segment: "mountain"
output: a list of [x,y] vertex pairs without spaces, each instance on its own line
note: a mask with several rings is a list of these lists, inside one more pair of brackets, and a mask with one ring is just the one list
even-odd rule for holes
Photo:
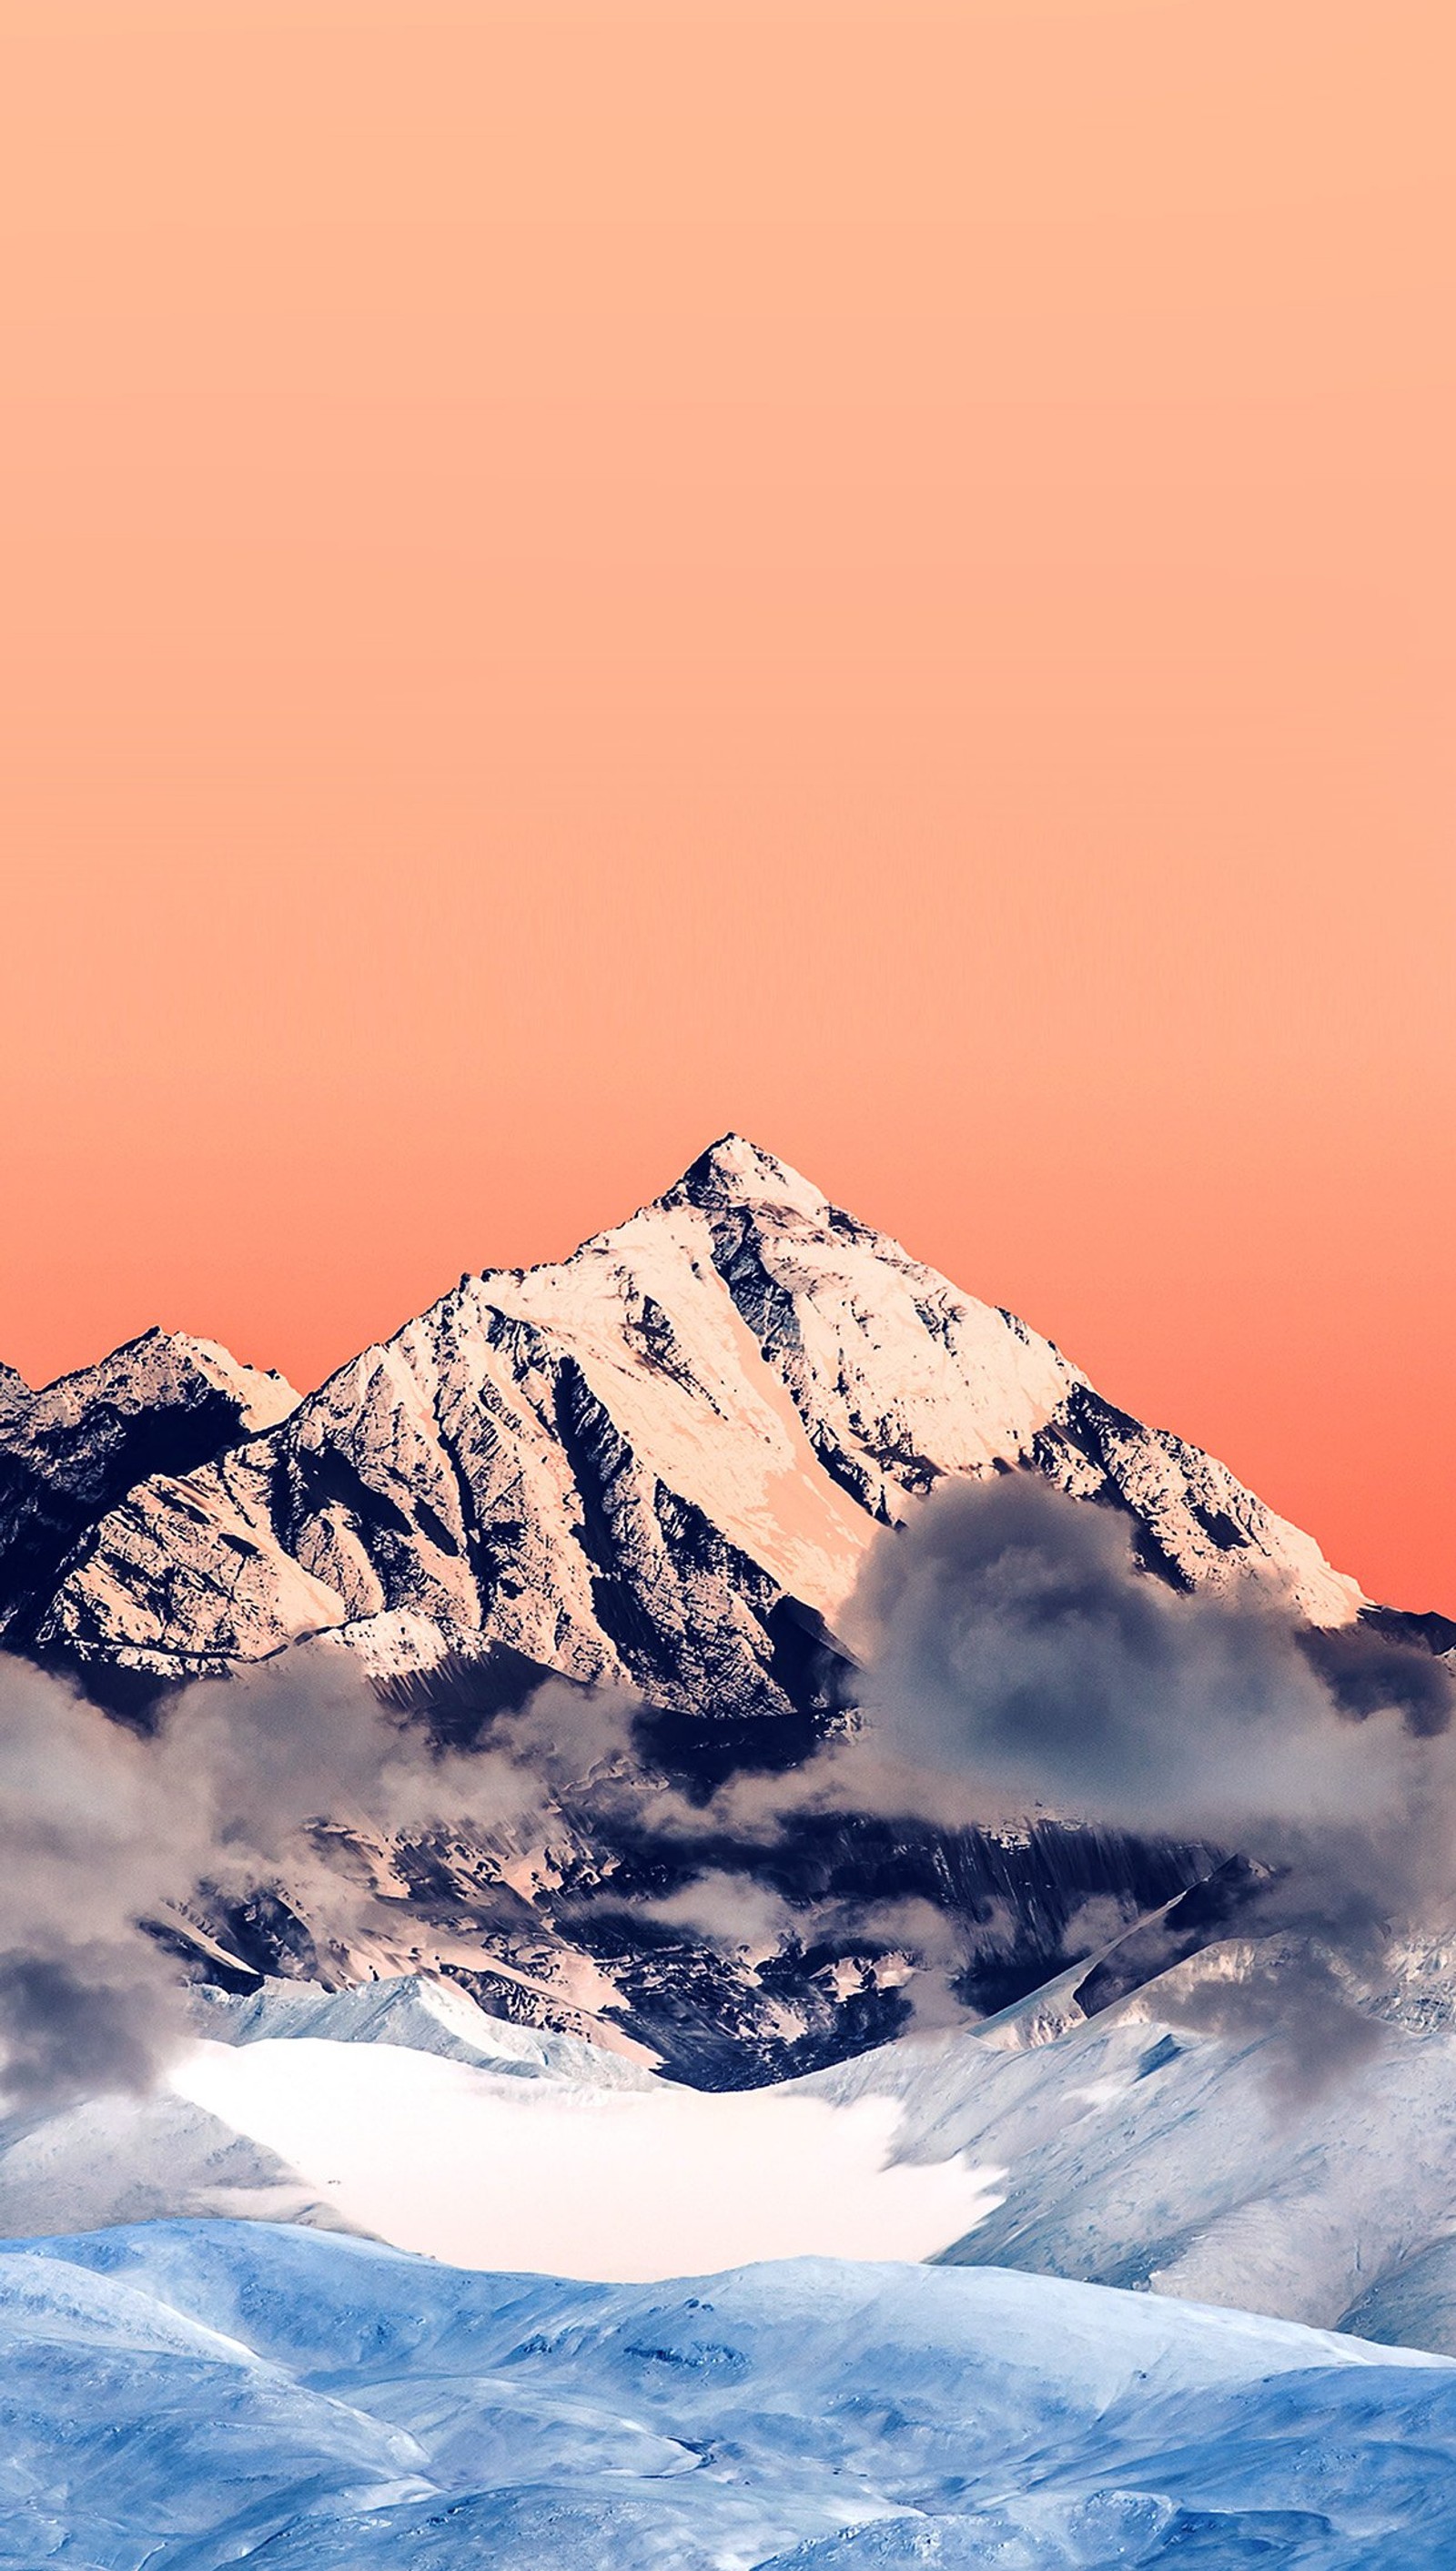
[[[736,1765],[790,1766],[815,1746],[854,1684],[838,1625],[869,1544],[941,1478],[1022,1466],[1125,1515],[1148,1572],[1183,1589],[1273,1579],[1315,1626],[1392,1618],[1202,1450],[1117,1410],[1055,1346],[1010,1313],[975,1300],[745,1139],[728,1135],[663,1196],[558,1264],[472,1276],[303,1398],[210,1343],[155,1331],[41,1393],[0,1377],[0,1634],[8,1647],[73,1672],[100,1701],[145,1721],[148,1696],[288,1651],[340,1651],[437,1735],[469,1746],[548,1678],[626,1686],[646,1703],[640,1755],[698,1794]],[[336,1981],[431,1967],[451,1973],[489,2008],[589,2035],[610,2024],[689,2081],[722,2087],[792,2075],[889,2037],[907,2017],[905,1936],[879,1913],[909,1898],[966,1930],[960,1995],[979,2012],[1012,2003],[1081,1953],[1077,1920],[1105,1896],[1127,1917],[1161,1909],[1222,1853],[1045,1820],[1026,1830],[942,1830],[892,1817],[808,1812],[708,1844],[561,1815],[546,1844],[505,1850],[460,1832],[401,1847],[334,1832],[329,1850],[376,1888],[371,1916],[345,1936],[317,1922],[296,1884],[225,1911],[205,1905],[178,1947],[188,1966],[236,1987],[276,1970]],[[661,1910],[710,1868],[787,1906],[778,1947],[752,1955]]]
[[217,1343],[154,1328],[93,1365],[33,1391],[13,1369],[0,1367],[0,1640],[13,1649],[34,1640],[72,1547],[138,1483],[155,1474],[185,1476],[243,1438],[277,1424],[299,1398],[281,1376],[241,1363]]
[[1276,2561],[1313,2571],[1439,2571],[1450,2558],[1450,2493],[1456,2465],[1456,2367],[1261,2318],[1018,2275],[806,2260],[649,2286],[585,2285],[542,2276],[476,2276],[315,2230],[214,2222],[159,2224],[37,2243],[0,2256],[7,2464],[0,2504],[0,2555],[19,2566],[54,2561],[116,2571],[211,2571],[252,2557],[286,2571],[1060,2571],[1113,2562],[1144,2571],[1249,2571]]
[[[1130,1515],[1145,1562],[1179,1585],[1220,1587],[1251,1571],[1275,1576],[1311,1621],[1342,1624],[1364,1607],[1357,1585],[1202,1451],[1113,1407],[1055,1347],[1011,1314],[976,1301],[740,1136],[712,1147],[666,1195],[559,1264],[469,1277],[390,1339],[364,1351],[295,1407],[282,1386],[247,1418],[225,1418],[223,1389],[182,1454],[135,1450],[105,1482],[93,1471],[64,1522],[70,1556],[6,1554],[1,1572],[11,1621],[41,1652],[87,1665],[119,1661],[167,1680],[261,1657],[310,1634],[333,1633],[386,1677],[500,1653],[579,1681],[626,1680],[666,1710],[736,1719],[812,1707],[823,1686],[820,1647],[844,1603],[871,1535],[942,1476],[1030,1463],[1072,1494],[1112,1501]],[[180,1396],[159,1387],[157,1436],[184,1428]]]
[[1456,2250],[1450,2230],[1456,2195],[1456,2044],[1448,1953],[1437,2022],[1412,2024],[1409,1993],[1388,2004],[1377,2045],[1305,2094],[1289,2083],[1274,2029],[1231,2038],[1195,2032],[1185,2021],[1179,1972],[1156,1980],[1129,2002],[1040,2044],[1016,2045],[1015,2026],[895,2043],[814,2073],[788,2093],[845,2109],[875,2103],[895,2116],[895,2153],[918,2168],[963,2164],[994,2173],[994,2202],[940,2258],[1260,2310],[1377,2338],[1456,2353]]

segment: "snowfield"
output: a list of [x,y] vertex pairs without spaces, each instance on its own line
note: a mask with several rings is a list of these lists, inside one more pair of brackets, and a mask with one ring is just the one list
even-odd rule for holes
[[1200,2571],[1277,2562],[1314,2571],[1434,2571],[1450,2562],[1450,2500],[1456,2489],[1456,2366],[1283,2323],[1010,2273],[799,2261],[666,2286],[616,2287],[466,2272],[306,2229],[219,2223],[161,2225],[10,2247],[0,2254],[5,2460],[0,2489],[0,2560],[33,2571],[48,2562],[112,2571],[200,2571],[250,2560],[289,2571],[744,2571],[925,2565],[1051,2571],[1114,2564]]
[[925,2259],[977,2223],[996,2200],[983,2178],[955,2155],[923,2166],[894,2161],[900,2107],[886,2096],[843,2105],[778,2089],[714,2096],[659,2082],[644,2091],[521,2078],[393,2048],[303,2040],[198,2047],[173,2074],[176,2093],[288,2165],[349,2227],[474,2268],[517,2267],[618,2281],[803,2254],[868,2258]]
[[201,2045],[173,2074],[176,2094],[275,2157],[347,2226],[460,2263],[623,2280],[806,2254],[984,2263],[1261,2312],[1456,2354],[1456,2034],[1388,2027],[1382,2051],[1309,2099],[1283,2096],[1275,2041],[1198,2035],[1159,2017],[1157,1984],[1121,2009],[1024,2050],[975,2032],[902,2040],[805,2078],[743,2094],[693,2093],[582,2045],[537,2073],[323,2039]]
[[1231,2043],[1160,2020],[1158,1985],[1104,2017],[1022,2050],[1013,2041],[1037,2015],[983,2032],[906,2039],[806,2079],[746,2093],[699,2094],[593,2044],[488,2018],[457,1988],[411,1977],[338,1993],[275,1982],[255,1998],[203,2002],[205,2037],[175,2066],[169,2087],[147,2100],[114,2099],[0,2126],[0,2235],[182,2217],[244,2216],[363,2234],[463,2266],[624,2282],[802,2255],[991,2265],[1247,2310],[1456,2355],[1456,2036],[1390,2027],[1383,2052],[1317,2097],[1290,2104],[1273,2089],[1269,2039]]

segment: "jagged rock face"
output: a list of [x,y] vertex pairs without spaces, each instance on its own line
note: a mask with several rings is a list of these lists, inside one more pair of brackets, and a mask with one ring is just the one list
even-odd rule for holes
[[1072,1492],[1112,1499],[1131,1512],[1149,1566],[1186,1585],[1220,1586],[1250,1571],[1274,1576],[1311,1619],[1338,1623],[1359,1611],[1358,1589],[1208,1456],[1111,1408],[1058,1350],[1011,1315],[975,1301],[739,1137],[707,1152],[671,1193],[557,1265],[469,1278],[386,1343],[369,1348],[263,1433],[153,1470],[118,1500],[110,1487],[33,1628],[40,1647],[177,1674],[267,1654],[301,1636],[333,1630],[384,1675],[502,1646],[579,1680],[629,1679],[662,1705],[704,1715],[780,1714],[803,1697],[802,1655],[784,1654],[785,1604],[834,1624],[876,1523],[892,1522],[941,1475],[1031,1462]]
[[12,1647],[31,1641],[75,1542],[140,1480],[154,1473],[185,1474],[243,1436],[282,1419],[298,1399],[281,1377],[243,1365],[215,1343],[153,1329],[89,1367],[34,1392],[12,1368],[0,1370],[0,1634]]

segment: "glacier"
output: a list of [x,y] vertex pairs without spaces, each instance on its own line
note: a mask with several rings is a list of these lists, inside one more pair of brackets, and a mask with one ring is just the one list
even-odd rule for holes
[[305,2229],[171,2222],[0,2249],[1,2558],[21,2571],[214,2571],[241,2559],[299,2571],[751,2571],[935,2565],[946,2571],[1070,2571],[1114,2564],[1224,2571],[1276,2561],[1308,2571],[1436,2571],[1450,2561],[1450,2498],[1456,2483],[1456,2365],[1274,2320],[1000,2272],[801,2260],[635,2288],[470,2272]]

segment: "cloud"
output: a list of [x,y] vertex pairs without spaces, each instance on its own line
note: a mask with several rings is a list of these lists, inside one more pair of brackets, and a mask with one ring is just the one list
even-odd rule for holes
[[[477,1749],[443,1750],[326,1643],[177,1695],[147,1738],[109,1720],[62,1680],[0,1657],[0,2086],[19,2104],[147,2084],[185,2030],[174,1962],[143,1924],[185,1911],[201,1889],[226,1900],[280,1887],[322,1939],[345,1944],[379,1915],[367,1867],[348,1868],[347,1834],[380,1842],[454,1830],[503,1858],[569,1835],[654,1842],[672,1853],[680,1888],[652,1899],[614,1895],[610,1876],[576,1906],[627,1907],[756,1965],[792,1946],[905,1964],[901,1987],[918,2024],[952,2023],[968,1968],[1016,1943],[1010,1918],[961,1919],[931,1900],[799,1896],[788,1877],[767,1888],[755,1867],[807,1812],[896,1816],[938,1829],[1048,1814],[1242,1852],[1236,1931],[1263,1941],[1239,1979],[1185,1968],[1167,1984],[1169,2008],[1229,2035],[1278,2030],[1285,2092],[1302,2095],[1372,2041],[1353,1996],[1381,1975],[1393,1937],[1443,1928],[1456,1910],[1456,1756],[1450,1671],[1430,1656],[1364,1630],[1311,1634],[1276,1595],[1250,1585],[1222,1597],[1179,1595],[1138,1566],[1126,1520],[1024,1473],[943,1485],[874,1546],[847,1621],[861,1663],[858,1715],[794,1772],[735,1776],[698,1802],[644,1766],[633,1696],[548,1682],[518,1710],[496,1715]],[[1067,1925],[1067,1958],[1104,1947],[1125,1923],[1112,1904],[1095,1900]],[[1157,1971],[1157,1928],[1140,1933]]]
[[146,2087],[185,2029],[175,1963],[146,1926],[185,1909],[202,1886],[227,1897],[281,1883],[293,1900],[311,1901],[321,1926],[343,1936],[374,1896],[328,1857],[315,1834],[321,1819],[388,1836],[450,1825],[505,1849],[548,1827],[564,1800],[585,1797],[630,1751],[633,1700],[551,1684],[496,1726],[480,1754],[437,1753],[426,1736],[384,1705],[346,1657],[324,1647],[296,1652],[226,1681],[202,1683],[179,1694],[148,1738],[111,1721],[61,1679],[0,1655],[0,2089],[14,2104],[44,2105],[106,2089]]
[[1177,2025],[1232,2043],[1273,2035],[1265,2070],[1275,2102],[1297,2109],[1381,2050],[1389,2030],[1359,2006],[1336,1956],[1316,1938],[1240,1952],[1237,1947],[1182,1967],[1159,1990],[1159,2014]]
[[[1038,1476],[1017,1474],[941,1485],[899,1536],[876,1547],[853,1609],[866,1663],[858,1698],[879,1754],[911,1771],[974,1787],[980,1809],[1059,1809],[1085,1819],[1231,1838],[1271,1812],[1319,1827],[1364,1813],[1373,1787],[1383,1803],[1402,1793],[1420,1769],[1419,1742],[1439,1731],[1437,1703],[1425,1701],[1416,1731],[1397,1693],[1411,1655],[1384,1645],[1388,1683],[1352,1717],[1303,1643],[1297,1619],[1267,1590],[1222,1597],[1175,1592],[1138,1566],[1127,1521],[1113,1510],[1069,1499]],[[1423,1675],[1435,1670],[1448,1724],[1451,1695],[1437,1664],[1420,1655]]]
[[1374,2042],[1350,1987],[1378,1976],[1393,1938],[1417,1928],[1440,1931],[1456,1918],[1456,1693],[1448,1667],[1425,1652],[1364,1631],[1311,1632],[1276,1593],[1249,1583],[1221,1595],[1176,1593],[1138,1566],[1128,1522],[1115,1511],[1071,1499],[1030,1473],[940,1485],[902,1530],[878,1542],[852,1606],[851,1632],[863,1662],[859,1696],[865,1730],[860,1756],[926,1814],[967,1803],[983,1817],[1041,1812],[1221,1844],[1254,1861],[1241,1919],[1278,1942],[1237,1988],[1219,1987],[1179,2003],[1225,2030],[1277,2029],[1298,2069],[1280,2074],[1289,2089],[1307,2089]]
[[666,1926],[677,1926],[723,1949],[756,1961],[778,1952],[788,1938],[802,1935],[807,1915],[751,1875],[730,1869],[709,1868],[672,1894],[632,1900],[632,1914]]

